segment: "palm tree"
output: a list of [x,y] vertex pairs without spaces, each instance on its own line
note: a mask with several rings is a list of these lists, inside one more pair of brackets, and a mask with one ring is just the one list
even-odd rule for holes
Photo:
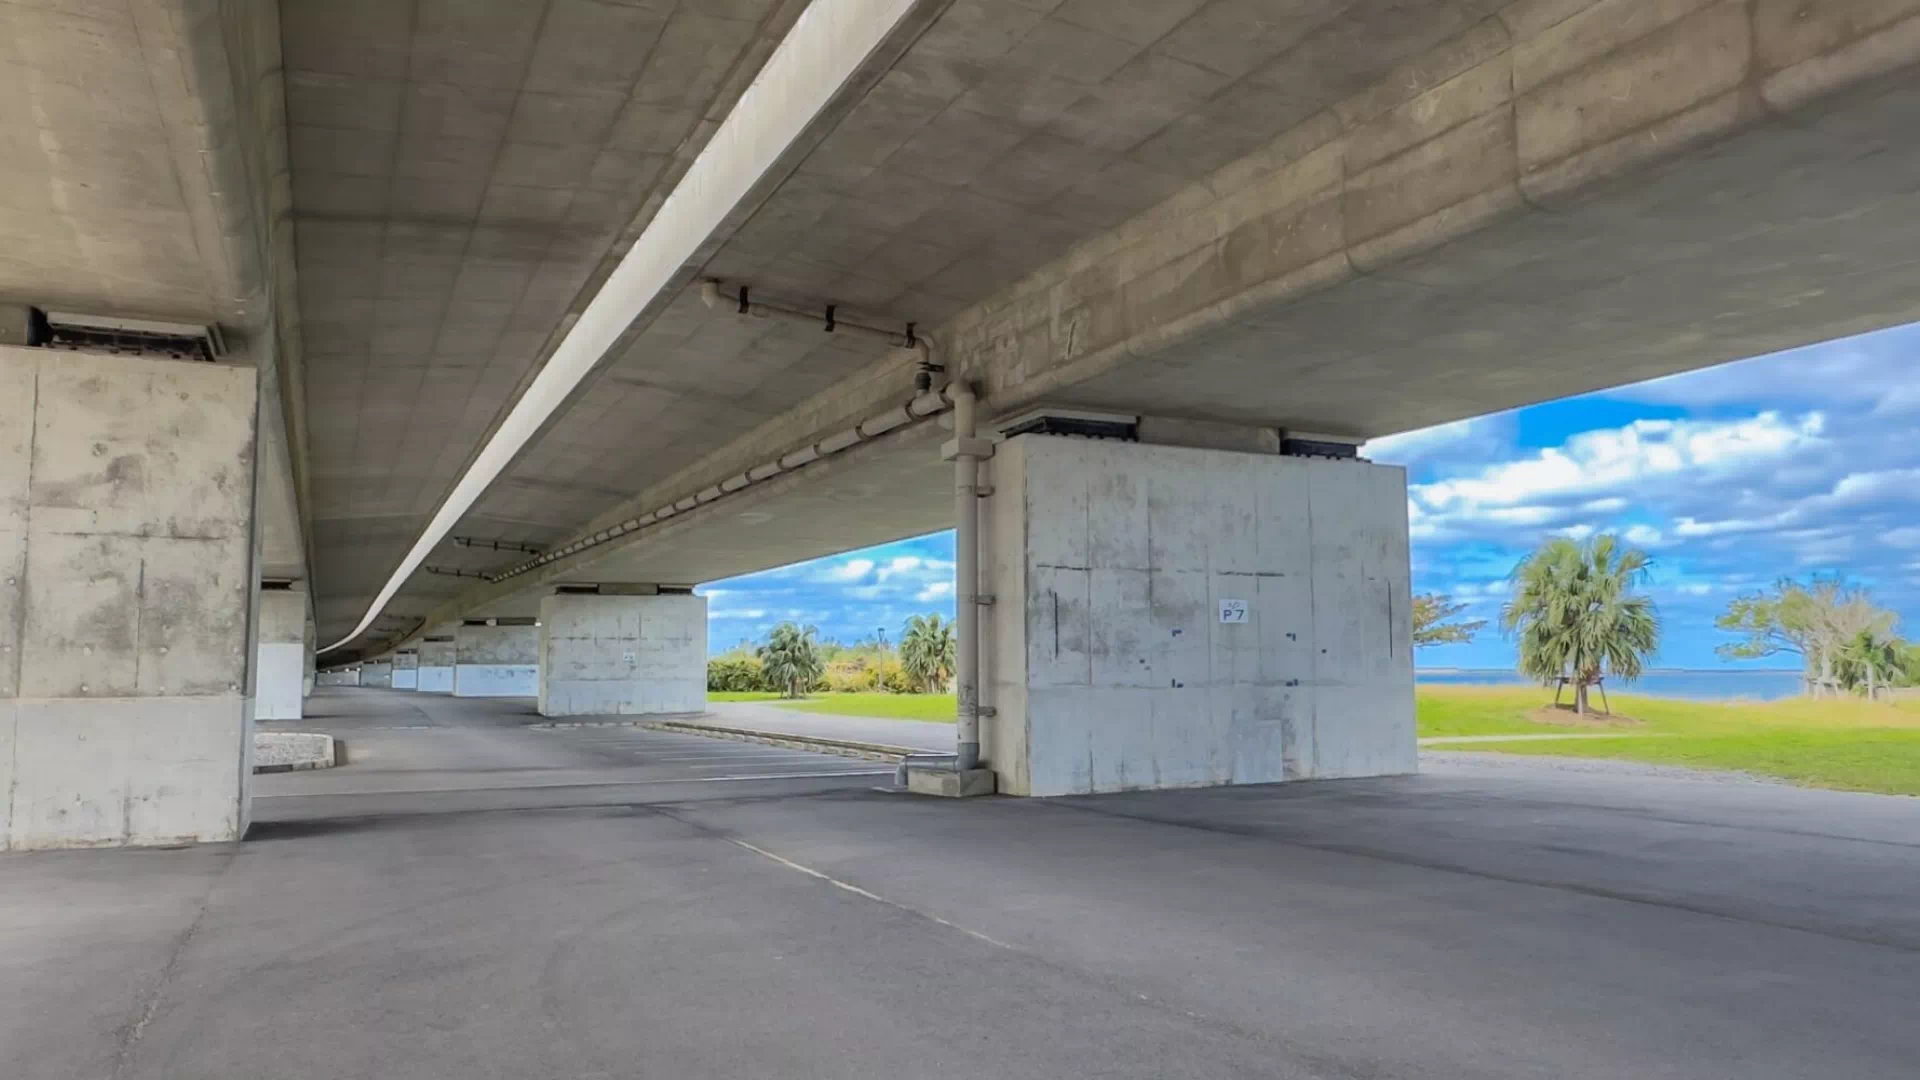
[[1574,685],[1576,713],[1586,714],[1588,689],[1608,673],[1630,683],[1642,673],[1645,661],[1658,647],[1659,623],[1652,601],[1633,590],[1645,581],[1650,558],[1642,550],[1623,546],[1614,535],[1599,535],[1583,544],[1564,538],[1550,539],[1513,570],[1513,594],[1500,615],[1504,631],[1518,637],[1520,671],[1550,686],[1565,680]]
[[1881,689],[1904,675],[1906,645],[1903,641],[1887,636],[1873,628],[1860,630],[1841,648],[1841,682],[1851,687],[1863,685],[1869,700],[1876,700]]
[[907,620],[901,641],[901,662],[906,671],[931,693],[945,683],[955,669],[956,641],[954,623],[936,614],[912,616]]
[[758,648],[757,652],[766,680],[782,688],[783,697],[799,698],[823,672],[824,665],[816,639],[817,631],[813,626],[802,627],[790,621],[774,627],[766,643]]

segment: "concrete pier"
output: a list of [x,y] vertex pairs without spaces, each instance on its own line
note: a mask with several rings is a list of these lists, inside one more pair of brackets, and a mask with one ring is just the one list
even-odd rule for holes
[[394,667],[392,657],[363,662],[359,686],[372,688],[392,688]]
[[706,703],[707,599],[692,595],[616,595],[563,594],[544,597],[540,603],[539,711],[545,716],[702,712]]
[[467,625],[459,627],[455,635],[455,665],[452,692],[456,697],[497,697],[510,696],[533,697],[539,693],[538,675],[539,628],[529,623],[525,625]]
[[451,637],[426,639],[418,648],[418,669],[416,689],[423,692],[452,693],[454,684],[455,644]]
[[272,589],[261,591],[256,626],[254,718],[261,720],[298,720],[302,715],[304,698],[310,689],[307,685],[309,659],[307,597],[306,592],[289,589]]
[[396,653],[393,659],[393,668],[391,676],[391,685],[393,689],[417,690],[418,686],[418,676],[419,656],[415,650],[403,650]]
[[[0,529],[0,793],[0,833],[11,850],[235,840],[246,830],[250,778],[249,615],[255,591],[253,512],[257,373],[250,367],[0,346]],[[297,652],[289,669],[297,696],[299,671]]]
[[1408,773],[1416,768],[1404,470],[1366,463],[1024,434],[1001,445],[989,466],[993,494],[985,502],[983,592],[995,598],[983,615],[985,700],[998,714],[982,721],[984,752],[1005,794],[1053,795]]

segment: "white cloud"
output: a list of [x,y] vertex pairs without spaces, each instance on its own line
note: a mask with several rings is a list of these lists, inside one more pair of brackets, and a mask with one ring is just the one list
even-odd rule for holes
[[1920,526],[1908,526],[1890,530],[1880,535],[1881,541],[1890,546],[1901,548],[1920,548]]
[[1628,543],[1642,547],[1652,547],[1660,545],[1664,539],[1664,535],[1661,530],[1644,524],[1636,524],[1630,526],[1624,531],[1623,536]]
[[865,558],[856,558],[827,568],[820,576],[821,581],[833,583],[848,583],[864,580],[877,566],[873,560]]
[[937,581],[929,584],[917,594],[916,600],[923,603],[931,602],[951,596],[953,591],[952,581]]
[[1560,446],[1541,449],[1526,458],[1482,466],[1475,471],[1410,487],[1410,516],[1418,538],[1435,539],[1489,529],[1556,529],[1568,535],[1585,536],[1602,526],[1574,518],[1621,512],[1645,501],[1657,485],[1679,481],[1694,486],[1709,485],[1766,468],[1824,444],[1826,418],[1817,412],[1794,418],[1770,410],[1747,418],[1724,420],[1638,420],[1624,426],[1577,433]]

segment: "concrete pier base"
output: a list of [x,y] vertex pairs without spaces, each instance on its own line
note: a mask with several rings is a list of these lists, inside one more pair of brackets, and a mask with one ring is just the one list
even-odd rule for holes
[[394,664],[392,658],[363,662],[359,686],[371,688],[392,688],[393,684]]
[[706,598],[687,594],[635,595],[561,594],[542,598],[540,609],[539,710],[543,716],[636,715],[701,712],[706,708]]
[[952,798],[962,798],[989,795],[996,793],[996,775],[990,767],[961,771],[939,767],[914,767],[907,770],[907,789],[915,794]]
[[[247,826],[253,704],[248,695],[249,615],[255,588],[253,513],[257,372],[251,367],[0,346],[0,520],[0,842],[9,850],[238,840]],[[292,696],[298,701],[302,645],[293,644],[288,669]]]
[[984,702],[998,713],[982,720],[983,752],[1005,794],[1052,795],[1407,773],[1415,770],[1408,538],[1404,470],[1369,463],[1028,434],[1003,442],[990,464],[991,497],[984,501],[982,592],[996,598],[983,612]]

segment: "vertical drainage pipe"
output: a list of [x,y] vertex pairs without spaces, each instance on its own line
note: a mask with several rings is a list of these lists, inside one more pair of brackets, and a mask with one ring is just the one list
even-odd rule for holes
[[980,766],[979,709],[979,565],[978,455],[976,447],[975,394],[965,384],[955,384],[948,392],[954,407],[954,445],[956,533],[956,647],[957,749],[956,770],[964,772]]

